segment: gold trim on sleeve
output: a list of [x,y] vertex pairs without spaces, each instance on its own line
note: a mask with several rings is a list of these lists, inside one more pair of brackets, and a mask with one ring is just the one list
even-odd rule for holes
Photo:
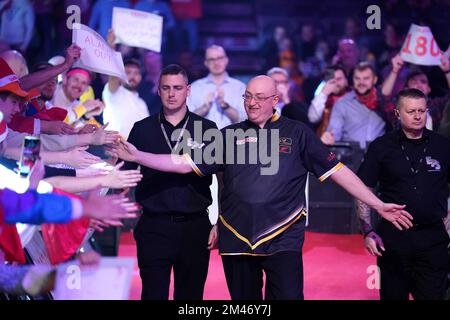
[[185,153],[184,155],[183,153],[183,157],[191,167],[196,174],[200,177],[204,177],[205,176],[197,166],[190,156],[189,154]]
[[320,177],[319,176],[319,181],[322,182],[325,180],[334,173],[336,172],[344,166],[344,164],[340,162],[339,163]]

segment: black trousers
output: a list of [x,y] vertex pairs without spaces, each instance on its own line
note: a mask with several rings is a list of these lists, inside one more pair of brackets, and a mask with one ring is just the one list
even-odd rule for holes
[[302,252],[284,251],[268,256],[248,256],[242,255],[230,256],[224,255],[222,258],[227,284],[232,300],[262,300],[263,276],[263,270],[266,276],[265,300],[303,300],[303,275]]
[[142,281],[141,300],[167,300],[169,296],[170,277],[172,268],[174,272],[174,300],[199,300],[203,298],[204,287],[208,270],[210,252],[207,248],[211,225],[207,213],[195,215],[195,219],[176,216],[155,216],[143,215],[139,220],[134,231],[137,247],[138,264]]
[[380,300],[408,300],[410,292],[415,300],[439,300],[444,299],[448,283],[449,262],[448,251],[449,238],[443,223],[430,226],[418,226],[405,231],[398,231],[386,226],[383,229],[381,235],[385,245],[386,251],[382,253],[382,257],[378,257],[377,262],[380,269]]

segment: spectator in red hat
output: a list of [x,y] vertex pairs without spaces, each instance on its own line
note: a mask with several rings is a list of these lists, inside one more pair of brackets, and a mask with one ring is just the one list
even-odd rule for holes
[[20,111],[20,105],[24,103],[24,98],[28,96],[28,92],[22,89],[19,84],[19,80],[17,76],[13,73],[11,69],[6,62],[2,59],[0,59],[0,110],[3,114],[3,120],[7,123],[11,120],[14,115]]

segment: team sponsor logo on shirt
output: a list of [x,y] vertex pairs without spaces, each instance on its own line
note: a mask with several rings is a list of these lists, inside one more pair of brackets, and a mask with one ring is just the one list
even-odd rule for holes
[[280,137],[279,140],[279,146],[280,144],[279,151],[281,153],[289,154],[291,153],[292,139],[288,137]]
[[440,162],[438,160],[431,158],[433,157],[428,156],[424,159],[426,159],[427,166],[428,165],[433,169],[429,169],[428,172],[439,171],[440,171],[441,167]]
[[259,140],[258,139],[257,137],[244,137],[246,138],[242,139],[236,141],[236,145],[242,145],[246,143],[255,143]]
[[286,146],[280,145],[279,152],[282,153],[290,154],[291,152],[291,146]]
[[197,142],[191,138],[188,138],[187,141],[187,146],[191,148],[192,149],[201,149],[206,144]]
[[330,161],[334,160],[336,157],[335,153],[331,152],[330,152],[327,157],[327,160]]
[[279,142],[280,140],[280,145],[284,145],[291,146],[292,144],[292,139],[287,137],[280,137]]

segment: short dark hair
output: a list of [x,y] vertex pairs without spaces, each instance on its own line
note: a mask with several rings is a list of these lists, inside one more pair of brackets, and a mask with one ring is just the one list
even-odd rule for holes
[[399,109],[400,104],[400,100],[403,98],[423,99],[427,100],[426,99],[426,96],[421,90],[413,88],[405,88],[400,91],[397,96],[396,108]]
[[161,77],[165,75],[177,75],[181,74],[185,80],[187,85],[189,82],[188,76],[186,71],[184,68],[177,64],[171,64],[169,65],[168,65],[162,69],[159,80],[161,80]]
[[353,68],[352,75],[353,77],[356,70],[357,71],[363,71],[367,69],[370,69],[375,77],[377,75],[376,72],[375,67],[370,63],[366,61],[364,61],[359,63]]
[[422,69],[418,68],[414,70],[410,71],[406,79],[406,85],[407,85],[409,81],[416,77],[420,75],[424,75],[428,78],[426,74]]
[[140,61],[134,58],[129,58],[124,60],[124,66],[131,65],[135,66],[136,67],[140,70],[141,70],[141,65]]
[[325,74],[333,72],[334,73],[339,70],[343,72],[344,75],[347,79],[347,73],[343,66],[339,64],[337,64],[329,66],[325,69],[324,74]]

